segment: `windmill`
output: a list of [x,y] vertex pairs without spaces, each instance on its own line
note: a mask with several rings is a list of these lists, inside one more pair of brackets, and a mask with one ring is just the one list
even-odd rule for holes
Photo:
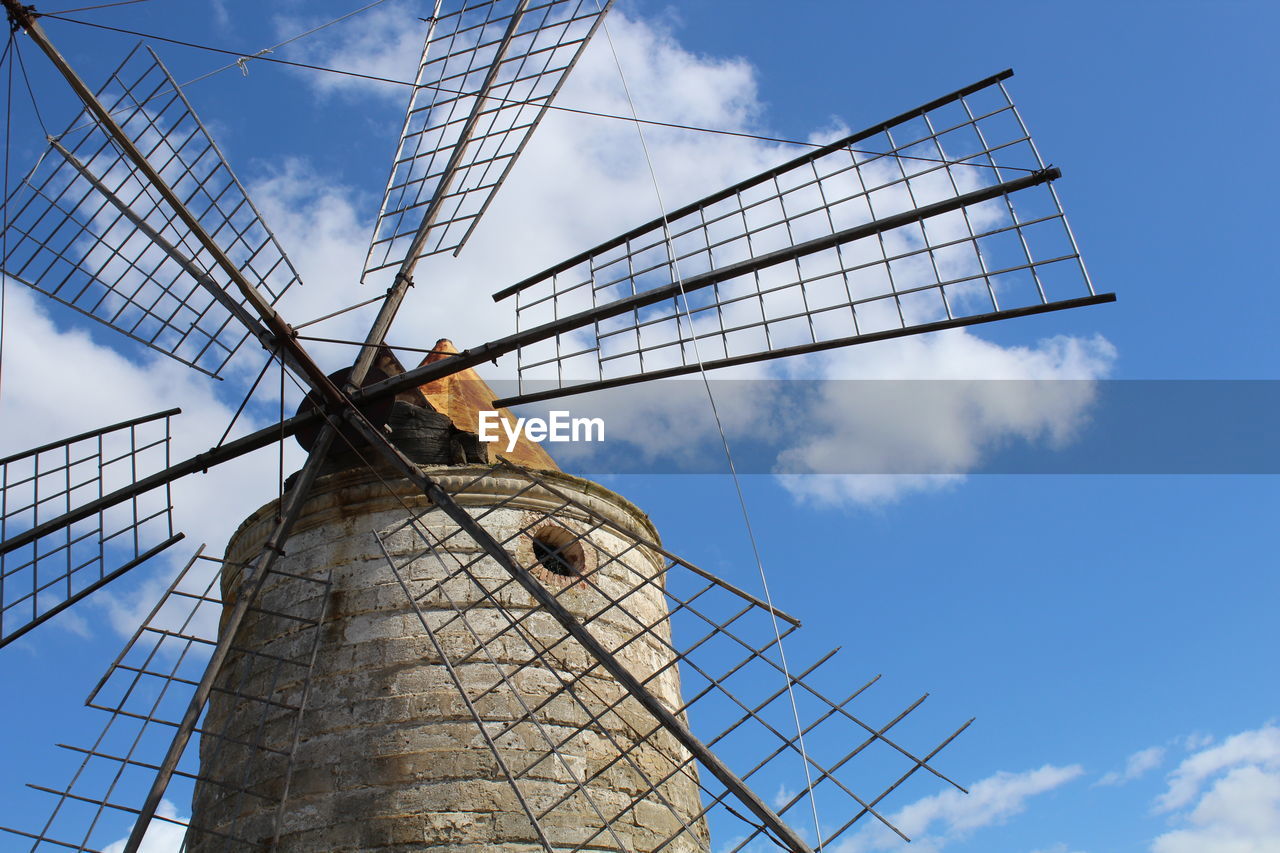
[[[502,816],[518,818],[500,838],[528,849],[707,849],[708,821],[739,820],[743,847],[757,841],[796,851],[826,848],[864,816],[886,822],[879,804],[917,770],[947,778],[929,762],[959,731],[923,751],[902,745],[891,730],[915,705],[881,725],[862,721],[852,704],[870,685],[833,700],[815,686],[825,657],[796,674],[783,663],[781,644],[797,620],[677,556],[590,488],[508,458],[485,459],[443,423],[445,457],[414,458],[395,434],[396,405],[431,413],[414,395],[503,355],[517,358],[518,394],[489,404],[513,405],[809,352],[1109,301],[1093,291],[1051,184],[1060,174],[1042,161],[1004,85],[1008,72],[985,79],[684,206],[494,293],[512,308],[516,332],[402,368],[387,349],[387,335],[421,258],[462,249],[609,7],[563,0],[437,4],[364,271],[395,273],[353,366],[340,376],[324,372],[273,304],[299,277],[181,91],[154,53],[140,48],[95,92],[54,49],[32,9],[6,1],[11,20],[42,50],[86,108],[9,198],[6,274],[198,370],[217,376],[251,336],[309,390],[309,405],[277,424],[175,464],[167,454],[171,409],[1,459],[5,499],[0,644],[15,640],[181,540],[169,521],[168,483],[299,434],[310,456],[241,553],[212,558],[198,550],[89,698],[111,718],[97,743],[74,746],[84,760],[43,825],[15,831],[36,849],[99,849],[104,813],[134,814],[129,851],[163,821],[162,799],[185,784],[201,806],[185,830],[189,849],[288,848],[296,839],[298,806],[312,796],[311,725],[341,578],[321,564],[300,572],[297,527],[324,488],[368,489],[399,507],[400,517],[366,536],[439,678],[503,802]],[[875,748],[904,767],[873,793],[860,791],[847,774]],[[799,761],[798,794],[769,805],[754,783],[776,762]],[[819,793],[843,801],[839,819],[815,840],[795,827]],[[834,725],[857,734],[833,757],[810,755],[803,741]],[[773,720],[800,692],[818,711],[787,730]],[[758,755],[734,768],[719,756],[734,739],[751,740]],[[126,776],[147,776],[140,802],[120,802]],[[199,614],[221,609],[218,634],[201,634]],[[595,763],[581,751],[590,738],[610,756]],[[561,705],[581,722],[564,734]],[[725,649],[715,669],[704,663],[712,646]],[[632,623],[620,634],[607,629],[613,616]]]

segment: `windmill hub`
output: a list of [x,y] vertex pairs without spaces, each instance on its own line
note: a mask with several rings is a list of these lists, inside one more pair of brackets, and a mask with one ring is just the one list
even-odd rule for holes
[[[494,394],[473,371],[460,380],[448,379],[400,393],[397,397],[372,400],[359,406],[360,415],[382,434],[410,460],[421,465],[445,465],[490,462],[487,447],[479,440],[473,423],[479,416],[467,407],[483,405]],[[376,452],[352,424],[345,423],[329,452],[324,472],[329,473],[366,465]],[[364,383],[371,384],[385,380],[389,375],[404,373],[404,369],[390,351],[383,351],[378,365],[369,370]],[[310,452],[323,426],[316,423],[300,429],[296,436],[300,445]],[[324,408],[316,392],[306,395],[296,412],[299,416]],[[353,369],[347,368],[329,375],[330,380],[340,388],[348,384]],[[536,460],[539,468],[555,467],[547,457]]]

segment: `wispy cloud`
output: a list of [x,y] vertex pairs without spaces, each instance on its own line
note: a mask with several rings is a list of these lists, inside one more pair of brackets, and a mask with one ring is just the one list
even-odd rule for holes
[[[421,20],[422,11],[415,11],[413,4],[400,2],[386,4],[357,16],[339,27],[329,28],[284,49],[289,58],[349,72],[402,81],[412,81],[417,69],[427,31],[427,24]],[[297,76],[322,97],[340,95],[351,98],[375,97],[396,104],[407,103],[409,88],[338,74],[299,72]],[[315,14],[305,17],[280,15],[274,19],[280,37],[290,37],[328,21],[330,16]]]
[[1080,777],[1084,771],[1078,764],[1065,767],[1046,765],[1038,769],[1020,772],[999,772],[972,785],[968,795],[952,789],[921,799],[898,810],[888,819],[914,840],[909,846],[881,825],[869,825],[837,848],[842,853],[869,853],[873,851],[900,850],[915,853],[936,853],[951,844],[965,839],[982,829],[1003,823],[1026,810],[1032,798],[1060,787]]
[[1120,785],[1138,779],[1159,766],[1163,762],[1166,750],[1162,747],[1153,746],[1130,755],[1122,769],[1106,773],[1095,782],[1095,786],[1111,786]]

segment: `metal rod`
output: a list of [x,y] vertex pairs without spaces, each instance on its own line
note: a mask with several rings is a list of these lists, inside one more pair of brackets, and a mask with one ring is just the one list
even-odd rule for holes
[[[956,318],[904,328],[887,330],[739,356],[713,360],[614,379],[591,382],[493,400],[494,408],[511,406],[655,380],[675,377],[703,370],[711,370],[772,359],[956,328],[1116,301],[1114,292],[1098,295]],[[393,378],[401,381],[407,374]],[[379,388],[378,395],[389,392]],[[414,374],[417,379],[418,371],[409,371]],[[390,382],[384,384],[394,387]]]
[[89,431],[40,446],[0,459],[0,465],[8,464],[25,457],[48,451],[83,440],[121,429],[128,428],[164,418],[174,416],[181,413],[181,408],[174,408],[121,422]]
[[409,287],[414,284],[409,274],[397,273],[393,285],[389,290],[369,331],[351,371],[345,390],[349,393],[359,389],[367,375],[406,294]]

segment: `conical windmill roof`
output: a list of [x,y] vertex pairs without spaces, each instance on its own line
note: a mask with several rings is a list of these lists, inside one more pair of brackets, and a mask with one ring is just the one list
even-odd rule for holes
[[[484,411],[497,411],[500,418],[514,431],[518,419],[507,408],[494,408],[492,401],[498,396],[474,369],[469,368],[419,386],[419,390],[433,409],[449,417],[454,426],[466,432],[479,433],[479,412]],[[490,454],[499,455],[518,465],[539,470],[560,470],[557,464],[540,443],[530,440],[522,431],[513,450],[508,452],[505,431],[500,431],[500,441],[490,445]],[[459,352],[448,338],[439,339],[420,365],[427,365]]]

